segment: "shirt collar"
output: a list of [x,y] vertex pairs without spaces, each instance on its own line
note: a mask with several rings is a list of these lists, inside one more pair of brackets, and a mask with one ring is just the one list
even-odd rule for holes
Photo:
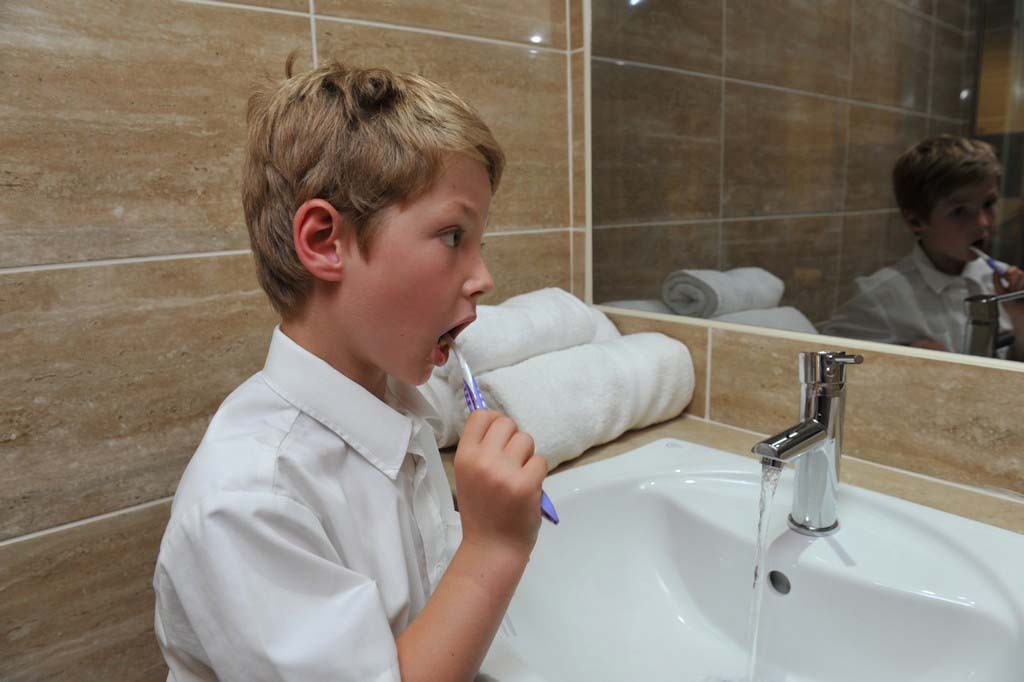
[[949,275],[938,270],[931,261],[919,243],[914,246],[910,257],[912,262],[919,272],[927,286],[936,294],[940,294],[953,283],[967,279],[980,283],[986,275],[987,266],[985,266],[982,259],[978,258],[965,264],[963,271],[960,275]]
[[414,436],[421,426],[425,417],[433,416],[433,410],[415,389],[391,377],[387,379],[386,403],[380,400],[370,392],[335,369],[326,362],[299,345],[275,326],[262,375],[270,387],[284,399],[332,431],[369,462],[392,480],[396,478]]

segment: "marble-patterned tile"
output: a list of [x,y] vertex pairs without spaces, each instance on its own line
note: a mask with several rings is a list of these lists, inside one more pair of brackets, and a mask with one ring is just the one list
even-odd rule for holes
[[964,30],[968,29],[972,3],[971,0],[935,0],[935,18],[940,21],[950,26]]
[[820,0],[809,3],[804,0],[745,0],[727,4],[726,24],[725,73],[730,77],[846,98],[850,82],[850,54],[851,0]]
[[585,300],[586,284],[586,235],[584,230],[574,230],[571,235],[572,263],[571,283],[572,287],[571,291],[582,300]]
[[721,124],[721,81],[660,70],[592,60],[591,90],[592,108],[593,219],[595,225],[623,224],[717,217],[719,208]]
[[726,83],[725,99],[724,216],[731,217],[771,214],[786,214],[838,210],[842,206],[846,133],[846,104],[828,99],[738,84]]
[[810,350],[846,350],[864,355],[864,364],[849,369],[848,373],[844,452],[858,458],[963,484],[994,487],[1024,494],[1024,462],[1019,455],[1020,442],[1024,441],[1024,427],[1014,410],[992,409],[992,394],[1012,395],[1024,389],[1024,371],[1007,362],[1000,368],[980,366],[935,352],[913,355],[879,352],[855,341],[823,343],[816,347],[807,342],[715,328],[712,333],[711,419],[769,435],[795,423],[799,412],[798,352]]
[[839,250],[842,216],[824,217],[725,221],[722,226],[722,270],[743,267],[760,267],[783,279],[785,290],[779,305],[796,307],[813,323],[824,321],[831,316],[838,279]]
[[431,0],[391,0],[387,2],[363,2],[356,0],[316,0],[315,10],[318,17],[325,16],[378,22],[551,47],[562,49],[566,48],[566,0],[521,0],[512,4],[501,0],[463,0],[459,2],[435,2]]
[[968,50],[968,39],[965,33],[938,25],[935,28],[931,92],[931,114],[958,119],[967,119],[970,115],[968,100],[961,95],[970,89],[974,78],[973,69],[970,68],[973,62],[973,56]]
[[928,119],[923,116],[873,108],[851,104],[847,177],[846,210],[867,210],[892,208],[896,206],[892,186],[892,171],[898,156],[908,148],[928,136]]
[[569,247],[570,243],[567,229],[541,232],[503,235],[490,233],[485,236],[486,245],[484,252],[485,262],[495,283],[495,289],[483,297],[480,302],[484,304],[493,305],[515,295],[547,287],[558,287],[569,291],[571,283]]
[[851,92],[854,99],[912,110],[925,111],[928,105],[932,22],[928,19],[885,0],[860,0],[854,6],[854,24],[852,48],[852,81]]
[[233,0],[234,4],[249,5],[256,7],[284,10],[293,12],[308,13],[310,9],[310,4],[308,0]]
[[920,357],[861,351],[866,360],[849,378],[845,444],[848,453],[867,460],[964,484],[997,488],[1024,494],[1024,459],[1020,455],[1020,446],[1024,439],[1024,426],[1016,410],[1001,409],[992,402],[993,395],[1018,395],[1024,388],[1024,372],[1015,363],[1005,362],[998,368]]
[[603,228],[594,228],[592,238],[594,303],[634,299],[661,299],[661,287],[666,276],[676,270],[686,268],[717,269],[719,265],[719,222],[707,223]]
[[572,186],[573,210],[572,227],[584,227],[586,222],[586,148],[588,141],[585,126],[585,103],[584,99],[585,79],[585,56],[582,51],[570,56],[571,74],[572,140],[572,155],[573,163]]
[[704,418],[707,409],[706,374],[708,346],[708,328],[702,325],[690,323],[684,318],[668,320],[656,318],[632,311],[605,312],[622,334],[649,332],[658,332],[678,340],[688,347],[694,367],[694,394],[684,413]]
[[0,127],[5,149],[0,169],[0,267],[239,248],[248,246],[238,186],[245,136],[245,106],[251,80],[267,72],[282,73],[287,53],[299,47],[299,67],[311,64],[309,20],[300,16],[180,2],[140,3],[127,0],[13,0],[0,4],[0,44],[5,45],[0,85],[8,101]]
[[565,53],[531,50],[532,48],[492,44],[450,37],[321,20],[317,22],[317,44],[321,62],[336,55],[359,65],[378,65],[399,71],[416,72],[448,86],[478,110],[506,152],[507,164],[503,180],[491,208],[490,229],[563,228],[569,225],[567,73]]
[[11,682],[42,680],[116,680],[120,682],[155,682],[166,678],[167,673],[153,629],[154,597],[151,584],[159,544],[170,511],[170,502],[165,502],[0,546],[0,593],[5,607],[0,610],[0,677]]
[[170,495],[217,406],[230,391],[262,366],[275,318],[257,282],[249,254],[0,274],[0,346],[16,363],[5,363],[0,378],[5,389],[0,396],[0,430],[5,444],[0,451],[0,540]]
[[569,23],[569,49],[574,50],[579,49],[584,47],[583,0],[568,0],[569,7],[568,11]]
[[1008,129],[1007,112],[1012,109],[1009,99],[1011,84],[1009,66],[1015,58],[1014,32],[1006,30],[990,30],[985,33],[981,58],[982,66],[978,85],[976,121],[977,135],[994,135],[1001,134]]
[[593,0],[591,13],[592,27],[592,51],[594,56],[638,62],[719,75],[722,65],[722,41],[723,3],[698,0],[676,0],[672,2],[627,2],[620,0]]

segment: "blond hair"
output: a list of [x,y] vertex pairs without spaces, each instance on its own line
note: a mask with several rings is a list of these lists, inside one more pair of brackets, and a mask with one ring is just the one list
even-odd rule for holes
[[896,200],[900,210],[921,221],[927,222],[938,202],[963,187],[1001,178],[1003,170],[991,146],[983,141],[943,134],[925,139],[909,148],[900,155],[893,170],[893,187]]
[[504,167],[504,153],[477,112],[448,89],[416,74],[397,74],[382,68],[356,68],[333,61],[307,72],[291,75],[294,54],[287,59],[285,81],[266,80],[257,86],[247,104],[248,139],[242,179],[243,207],[259,281],[276,310],[287,320],[301,310],[314,281],[297,257],[293,242],[293,216],[304,202],[318,197],[329,202],[354,230],[360,252],[369,256],[376,216],[386,208],[422,194],[437,180],[450,154],[465,154],[482,162],[487,169],[492,193],[497,190]]

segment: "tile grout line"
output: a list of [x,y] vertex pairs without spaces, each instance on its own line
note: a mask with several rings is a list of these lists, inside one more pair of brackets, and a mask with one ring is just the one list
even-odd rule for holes
[[[54,263],[7,267],[0,267],[0,276],[59,270],[87,268],[194,259],[225,257],[252,254],[250,249],[216,251],[124,257],[62,263]],[[539,234],[556,234],[563,231],[572,233],[574,229],[570,226],[547,228],[528,228],[504,230],[486,233],[486,239]]]
[[312,59],[313,67],[317,69],[319,65],[318,52],[316,25],[315,0],[309,0],[310,26],[311,41]]
[[629,66],[715,80],[723,80],[727,82],[762,89],[832,101],[843,102],[878,110],[925,118],[936,118],[949,123],[963,123],[961,119],[937,115],[931,115],[925,112],[874,103],[862,100],[850,99],[766,83],[707,73],[628,60],[595,56],[592,60],[623,66]]
[[788,214],[776,214],[756,215],[716,218],[717,217],[705,218],[684,219],[669,221],[657,221],[630,223],[620,223],[601,225],[595,225],[594,229],[602,230],[643,227],[659,227],[683,225],[691,225],[710,224],[718,222],[733,222],[789,220],[838,217],[845,216],[865,216],[895,213],[895,209],[889,208],[882,209],[869,209],[850,211],[822,212],[815,212]]
[[723,236],[724,228],[723,219],[724,215],[725,163],[726,113],[725,115],[726,101],[725,91],[726,87],[726,53],[727,29],[726,25],[727,11],[727,0],[722,0],[722,30],[721,75],[722,79],[720,83],[720,124],[719,193],[718,221],[717,238],[717,262],[719,270],[723,269],[724,257],[724,240]]
[[573,116],[573,90],[572,67],[570,17],[570,0],[565,0],[566,80],[567,122],[568,202],[568,224],[570,228],[568,236],[569,244],[569,292],[575,295],[575,272],[574,235],[572,229],[575,225],[574,205],[573,130],[572,120]]
[[706,340],[707,350],[706,356],[705,399],[705,419],[711,421],[711,384],[712,362],[713,340],[712,334],[713,328],[709,326],[707,329],[707,336]]
[[[843,169],[844,177],[843,190],[841,202],[842,214],[842,222],[840,227],[839,244],[837,259],[837,279],[833,293],[830,317],[834,315],[839,306],[840,286],[847,224],[846,215],[847,203],[849,199],[850,166],[850,149],[852,118],[852,108],[849,103],[845,105],[845,135]],[[855,33],[856,11],[856,3],[850,3],[850,24],[848,48],[847,93],[848,99],[852,100],[853,66],[854,55],[853,48]]]
[[0,541],[0,548],[18,543],[32,540],[92,523],[107,520],[122,515],[144,510],[173,500],[173,495],[132,506],[58,525]]

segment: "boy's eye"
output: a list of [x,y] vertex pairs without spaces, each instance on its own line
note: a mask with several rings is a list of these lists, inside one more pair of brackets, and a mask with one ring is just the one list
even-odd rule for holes
[[462,240],[464,232],[462,229],[453,229],[442,234],[441,238],[444,244],[453,248],[459,245]]
[[965,208],[961,206],[956,208],[952,211],[950,215],[954,217],[962,217],[965,213]]

